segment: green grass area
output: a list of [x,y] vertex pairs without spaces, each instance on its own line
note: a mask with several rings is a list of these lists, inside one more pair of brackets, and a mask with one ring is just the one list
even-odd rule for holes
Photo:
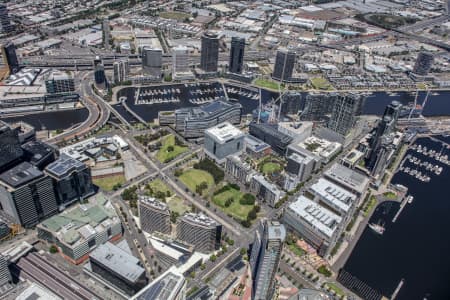
[[282,170],[282,166],[278,163],[272,162],[266,162],[262,167],[262,172],[265,174],[270,174],[281,171]]
[[373,210],[377,203],[377,200],[375,196],[371,196],[370,199],[365,206],[363,210],[363,214],[364,216],[368,216],[372,210]]
[[270,89],[278,91],[279,89],[279,83],[275,82],[275,81],[264,79],[257,79],[252,83],[255,85],[259,87],[264,88]]
[[289,249],[296,255],[298,256],[302,256],[306,254],[306,252],[295,243],[290,243],[292,244],[288,244]]
[[383,193],[383,196],[390,200],[396,200],[397,198],[397,194],[391,191],[390,191]]
[[[212,201],[222,209],[225,213],[230,215],[237,219],[242,220],[246,220],[249,212],[253,209],[254,205],[246,205],[240,204],[240,200],[243,195],[239,190],[232,188],[228,190],[218,194],[214,196]],[[233,201],[227,208],[225,204],[231,197]]]
[[190,207],[184,203],[183,199],[180,198],[176,196],[169,198],[166,199],[166,200],[169,207],[171,211],[173,211],[179,214],[179,215],[183,215],[185,212],[190,211]]
[[178,156],[188,151],[188,147],[176,145],[175,141],[175,137],[172,133],[162,139],[162,145],[161,149],[159,149],[156,155],[156,157],[160,162],[164,163],[168,162],[172,160]]
[[179,176],[179,180],[185,184],[189,189],[190,191],[195,192],[196,192],[196,187],[202,183],[202,182],[206,182],[208,187],[208,188],[203,191],[202,195],[204,195],[208,194],[211,189],[214,185],[214,180],[212,176],[212,175],[205,171],[197,169],[189,169]]
[[102,178],[93,179],[93,183],[103,190],[106,191],[112,191],[115,186],[125,184],[126,180],[124,175],[113,175],[115,176],[110,176]]
[[329,287],[330,290],[334,291],[337,295],[342,297],[343,296],[345,295],[344,291],[339,287],[335,284],[330,282],[325,284]]
[[325,90],[331,90],[332,88],[332,86],[327,79],[320,77],[310,78],[311,85],[316,89]]
[[171,194],[172,192],[172,191],[161,179],[157,178],[149,183],[148,185],[152,190],[154,194],[158,192],[162,192],[165,194],[166,194],[168,190]]
[[190,17],[191,15],[186,13],[180,12],[170,11],[166,11],[164,12],[160,12],[159,16],[162,18],[169,19],[177,20],[180,21],[184,21],[185,19]]
[[331,272],[325,265],[321,265],[317,270],[318,272],[326,277],[331,277],[332,273]]

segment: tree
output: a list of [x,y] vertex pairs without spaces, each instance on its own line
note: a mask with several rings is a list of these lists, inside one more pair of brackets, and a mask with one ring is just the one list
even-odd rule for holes
[[210,260],[211,262],[215,262],[217,260],[217,256],[213,254],[213,255],[210,256]]
[[172,223],[176,223],[177,219],[179,215],[179,213],[175,211],[171,211],[170,215],[170,219]]
[[174,150],[174,146],[171,145],[167,147],[167,151],[169,152],[173,152]]
[[51,245],[49,249],[49,252],[53,254],[58,252],[58,248],[54,245]]
[[243,195],[239,202],[243,205],[254,205],[255,203],[255,196],[251,194],[247,193]]

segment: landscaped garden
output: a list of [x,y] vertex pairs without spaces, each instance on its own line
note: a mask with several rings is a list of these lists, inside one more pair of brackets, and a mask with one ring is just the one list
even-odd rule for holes
[[160,162],[165,163],[166,163],[174,159],[178,156],[188,151],[188,147],[185,146],[180,142],[177,139],[173,134],[170,134],[162,139],[162,144],[156,155],[156,157]]
[[264,158],[258,163],[260,172],[264,173],[266,175],[270,175],[282,171],[284,166],[284,162],[279,158],[273,156],[269,156]]
[[245,194],[241,192],[238,186],[230,184],[228,184],[215,192],[212,199],[213,203],[220,207],[226,214],[230,215],[234,218],[243,221],[247,220],[250,212],[254,209],[255,205],[255,197],[250,194]]
[[330,84],[328,80],[322,77],[314,77],[316,78],[311,78],[310,81],[313,88],[321,90],[330,90],[333,88],[331,84]]
[[198,193],[201,195],[207,195],[210,190],[214,185],[214,180],[213,176],[209,173],[203,170],[197,169],[188,169],[179,176],[179,180],[185,185],[186,185],[191,192]]
[[275,90],[277,90],[278,92],[279,87],[279,83],[275,81],[271,80],[263,79],[257,79],[252,83],[255,85],[259,87]]

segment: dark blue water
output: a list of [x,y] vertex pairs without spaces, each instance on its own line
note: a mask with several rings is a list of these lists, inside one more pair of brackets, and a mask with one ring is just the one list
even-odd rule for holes
[[[419,158],[445,167],[440,176],[428,173],[431,178],[430,183],[423,183],[401,171],[393,177],[393,183],[399,183],[409,188],[409,193],[414,196],[414,201],[406,206],[395,223],[390,222],[400,206],[395,203],[385,203],[378,207],[370,221],[376,223],[380,221],[385,222],[386,232],[381,236],[377,235],[367,228],[358,242],[344,269],[384,295],[390,297],[403,277],[405,282],[397,298],[401,300],[430,299],[443,300],[450,299],[450,199],[448,186],[450,182],[450,167],[418,153],[408,150],[411,154]],[[441,145],[428,139],[421,139],[416,142],[431,147],[437,151],[441,151]],[[450,136],[442,139],[450,143]],[[446,154],[450,156],[450,150],[444,150]]]
[[19,121],[23,121],[33,126],[37,131],[42,130],[48,130],[67,129],[86,120],[88,117],[89,113],[87,109],[83,108],[84,109],[67,110],[29,114],[19,117],[1,118],[3,121],[12,123]]

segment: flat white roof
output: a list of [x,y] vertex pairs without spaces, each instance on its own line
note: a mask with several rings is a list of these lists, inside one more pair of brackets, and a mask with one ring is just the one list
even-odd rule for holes
[[165,244],[158,240],[154,238],[150,238],[150,242],[153,248],[157,251],[164,253],[164,254],[169,256],[174,259],[179,260],[184,254],[184,253],[174,248],[169,246],[170,245]]
[[206,134],[210,136],[218,142],[220,143],[224,143],[231,139],[235,139],[244,135],[243,132],[228,122],[224,122],[206,130],[205,131]]
[[351,189],[356,191],[361,194],[364,192],[368,185],[369,180],[366,176],[344,166],[338,163],[333,164],[324,174],[325,176]]
[[357,196],[341,187],[326,179],[320,178],[317,183],[316,183],[311,186],[311,190],[318,194],[322,199],[324,201],[328,203],[342,211],[348,212],[354,201],[356,200]]
[[317,203],[309,199],[302,195],[298,199],[298,200],[289,205],[289,209],[305,222],[307,223],[312,227],[316,229],[326,236],[331,238],[342,220],[340,216],[321,206]]

